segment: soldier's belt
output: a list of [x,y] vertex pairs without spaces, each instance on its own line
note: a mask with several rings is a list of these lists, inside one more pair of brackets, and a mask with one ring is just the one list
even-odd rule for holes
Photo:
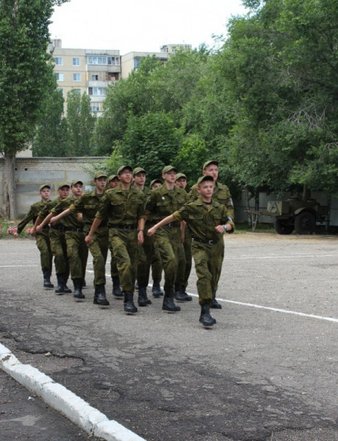
[[62,225],[52,225],[50,228],[53,230],[57,230],[63,232],[65,231],[65,227]]
[[83,232],[83,227],[78,228],[74,227],[64,227],[64,231],[67,232],[69,231],[74,232]]
[[109,225],[109,228],[112,228],[126,230],[136,230],[137,228],[137,226],[136,225],[120,224],[117,224],[113,225]]
[[206,240],[205,238],[205,240],[193,237],[192,236],[192,240],[195,242],[208,245],[213,245],[219,243],[219,240]]

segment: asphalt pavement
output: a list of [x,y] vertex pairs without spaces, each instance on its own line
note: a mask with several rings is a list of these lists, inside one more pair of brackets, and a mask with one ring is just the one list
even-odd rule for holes
[[[84,399],[111,419],[116,420],[148,441],[338,441],[338,389],[338,236],[282,236],[259,233],[237,233],[226,237],[226,253],[218,295],[224,309],[212,312],[218,322],[213,330],[206,330],[198,323],[199,309],[196,296],[191,303],[181,304],[182,311],[175,314],[162,313],[160,299],[153,299],[152,306],[141,308],[136,316],[125,316],[121,301],[112,298],[109,276],[107,286],[111,308],[101,309],[92,304],[92,263],[88,263],[86,301],[80,304],[73,301],[72,295],[58,296],[42,289],[37,249],[32,239],[0,239],[0,343],[10,348],[17,358],[36,367]],[[82,433],[62,416],[49,409],[37,397],[33,397],[1,372],[0,379],[0,441],[27,439],[28,428],[43,435],[35,440],[86,440],[87,435]],[[57,438],[51,437],[58,423],[66,432]],[[193,272],[189,288],[190,293],[196,294],[196,278]],[[49,425],[45,411],[53,423]]]

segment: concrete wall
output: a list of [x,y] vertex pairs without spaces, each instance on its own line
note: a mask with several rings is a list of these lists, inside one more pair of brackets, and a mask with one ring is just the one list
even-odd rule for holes
[[[21,216],[27,212],[31,204],[39,200],[39,186],[47,182],[52,188],[52,197],[56,197],[56,188],[61,182],[65,182],[69,183],[75,179],[81,179],[89,190],[92,178],[91,168],[107,158],[101,157],[49,158],[38,157],[40,158],[16,158],[16,165],[15,179],[16,183],[16,199],[18,216]],[[2,194],[3,176],[3,159],[0,157],[0,207],[3,206]]]

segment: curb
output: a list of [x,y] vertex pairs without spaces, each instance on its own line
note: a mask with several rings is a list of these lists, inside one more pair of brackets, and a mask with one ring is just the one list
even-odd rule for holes
[[103,413],[92,407],[85,401],[60,384],[55,382],[53,379],[32,366],[27,364],[22,364],[12,353],[8,348],[0,344],[0,368],[22,385],[41,398],[52,408],[58,411],[71,421],[89,434],[103,439],[107,441],[147,441],[114,420],[109,420]]

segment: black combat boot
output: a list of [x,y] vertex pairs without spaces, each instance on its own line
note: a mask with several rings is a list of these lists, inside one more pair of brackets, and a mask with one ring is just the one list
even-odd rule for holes
[[162,296],[163,296],[163,292],[160,286],[160,283],[154,281],[153,284],[152,289],[152,293],[154,298],[158,298]]
[[123,298],[123,294],[121,289],[120,284],[119,276],[113,276],[112,279],[113,286],[112,291],[113,296],[114,296],[121,299]]
[[210,314],[210,305],[208,304],[202,304],[201,307],[201,314],[199,320],[201,324],[205,327],[212,327],[215,323],[216,325],[216,319],[213,318]]
[[93,303],[102,306],[109,306],[110,304],[106,297],[105,285],[96,285],[95,288],[94,299]]
[[138,292],[138,304],[141,308],[142,307],[146,306],[152,303],[150,299],[148,299],[147,294],[147,288],[145,287],[139,287]]
[[63,274],[56,274],[57,280],[57,286],[55,290],[55,293],[59,295],[63,295],[65,293],[64,288],[64,281]]
[[43,287],[46,289],[50,289],[54,288],[54,285],[53,285],[50,280],[51,274],[52,273],[48,270],[43,270]]
[[64,292],[67,293],[72,293],[72,290],[69,288],[68,288],[67,284],[69,273],[67,277],[64,273],[63,275],[63,280]]
[[215,309],[222,309],[222,305],[219,303],[218,302],[215,297],[215,295],[214,293],[212,300],[210,304],[210,308]]
[[162,309],[162,310],[170,312],[177,312],[181,310],[181,308],[174,303],[174,293],[172,292],[169,293],[165,292],[163,300]]
[[84,299],[86,298],[82,292],[82,284],[83,280],[81,279],[73,279],[74,291],[74,292],[73,296],[76,301],[80,301]]
[[133,300],[133,293],[129,292],[124,292],[124,311],[128,314],[133,314],[137,312],[137,308],[134,303]]
[[180,302],[183,302],[192,301],[192,297],[186,293],[184,289],[182,288],[175,291],[175,299]]

